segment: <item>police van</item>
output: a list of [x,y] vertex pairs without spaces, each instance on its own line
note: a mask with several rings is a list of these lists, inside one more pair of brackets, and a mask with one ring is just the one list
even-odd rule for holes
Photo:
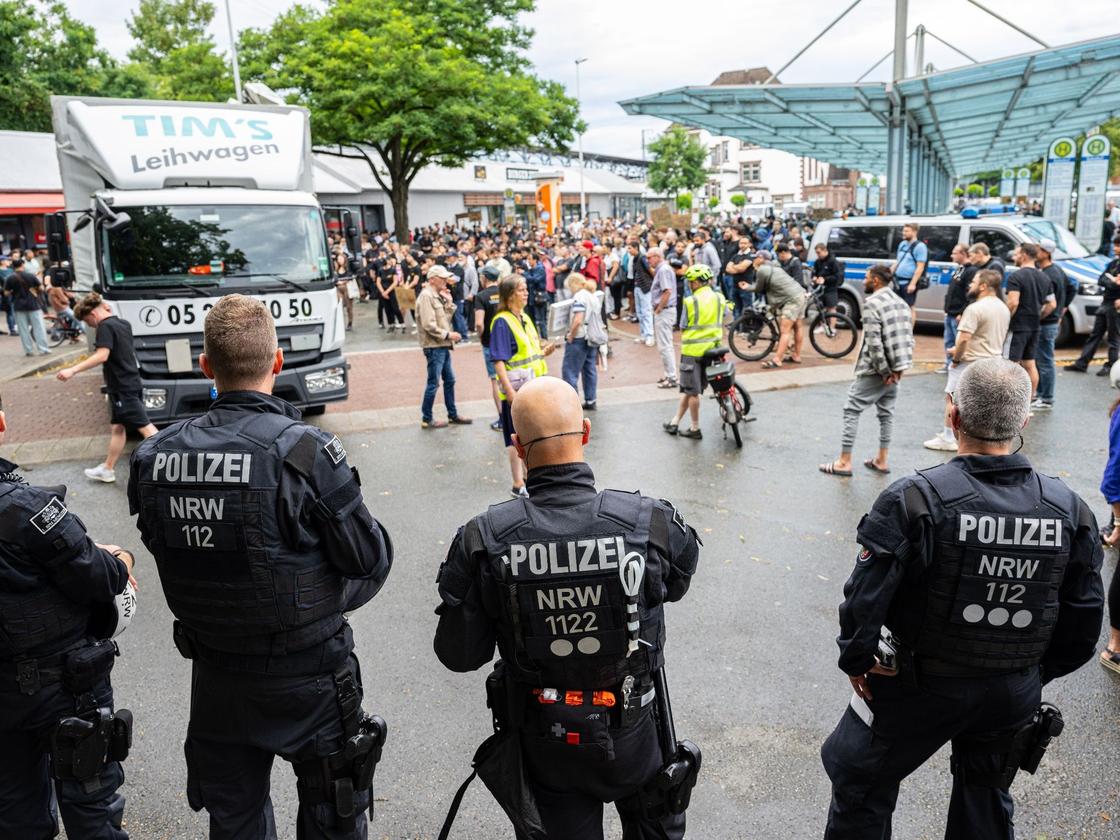
[[957,266],[951,260],[952,249],[959,243],[968,246],[979,243],[987,245],[993,256],[1004,263],[1009,273],[1015,269],[1010,255],[1020,244],[1052,239],[1059,249],[1053,255],[1054,262],[1079,283],[1080,293],[1069,306],[1060,326],[1058,342],[1067,341],[1075,335],[1088,333],[1101,302],[1102,291],[1097,281],[1110,259],[1089,252],[1069,231],[1041,217],[1018,215],[982,215],[967,209],[959,215],[915,216],[863,216],[844,219],[830,219],[819,222],[809,246],[809,262],[816,261],[815,245],[825,242],[833,256],[845,264],[845,279],[840,294],[842,306],[858,318],[863,304],[863,279],[869,266],[876,263],[892,264],[902,237],[902,226],[909,222],[919,226],[918,238],[928,247],[929,259],[925,272],[930,282],[917,296],[917,318],[920,323],[942,325],[944,320],[943,303],[946,289]]

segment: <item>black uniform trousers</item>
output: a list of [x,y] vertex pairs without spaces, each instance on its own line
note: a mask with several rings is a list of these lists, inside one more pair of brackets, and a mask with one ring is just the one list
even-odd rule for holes
[[[282,676],[227,669],[195,659],[192,676],[191,715],[185,746],[188,802],[196,812],[204,808],[209,812],[211,840],[276,840],[277,833],[270,794],[270,774],[275,755],[293,763],[326,756],[342,748],[345,740],[333,674]],[[355,814],[345,821],[339,818],[332,803],[299,806],[296,837],[300,840],[366,840],[368,791],[358,794]],[[356,658],[351,654],[349,666],[360,686],[360,675]]]
[[1086,370],[1091,362],[1102,340],[1107,336],[1108,348],[1107,367],[1110,368],[1120,357],[1120,314],[1115,309],[1112,301],[1102,303],[1096,314],[1090,334],[1084,345],[1081,354],[1073,365]]
[[[901,781],[929,759],[947,742],[997,740],[1027,722],[1038,708],[1042,697],[1038,667],[1004,675],[981,677],[925,677],[916,688],[901,677],[870,675],[869,687],[874,699],[867,703],[874,717],[869,727],[850,705],[822,748],[822,760],[832,783],[832,797],[825,834],[826,840],[890,840],[891,820]],[[954,775],[945,840],[1011,840],[1013,836],[1013,801],[1008,791],[966,783]],[[957,754],[979,771],[997,772],[1002,767],[1004,755]]]
[[[49,760],[50,735],[60,720],[76,713],[76,700],[59,682],[45,683],[32,695],[22,694],[14,679],[5,675],[0,682],[0,808],[0,837],[24,840],[48,840],[58,834],[57,812],[60,811],[68,836],[77,840],[127,840],[128,834],[121,829],[125,800],[116,790],[123,784],[124,774],[120,762],[110,762],[90,785],[74,781],[52,781]],[[107,678],[94,688],[93,697],[99,707],[112,707],[113,697],[110,683]]]
[[[530,721],[521,733],[526,769],[544,827],[549,837],[567,840],[603,840],[603,807],[605,802],[614,802],[623,826],[623,840],[682,840],[685,829],[685,815],[669,815],[657,821],[644,815],[636,792],[664,765],[651,708],[647,708],[637,723],[625,729],[607,728],[583,739],[589,743],[574,745],[534,734],[541,730]],[[614,760],[607,760],[603,746],[605,737],[610,741]]]

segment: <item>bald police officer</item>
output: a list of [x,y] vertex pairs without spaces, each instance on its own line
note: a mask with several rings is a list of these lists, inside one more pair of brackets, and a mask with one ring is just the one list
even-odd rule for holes
[[[82,840],[128,840],[122,827],[125,799],[117,792],[125,777],[120,762],[127,756],[131,735],[131,715],[125,710],[114,712],[110,672],[118,651],[111,637],[118,625],[118,608],[131,607],[124,597],[130,590],[133,555],[117,546],[96,544],[87,536],[84,524],[65,505],[66,487],[31,487],[16,473],[17,465],[0,458],[0,762],[0,837],[41,840],[58,834],[56,803],[69,837]],[[6,428],[5,416],[0,405],[0,441]]]
[[[615,802],[628,837],[683,838],[685,817],[643,795],[677,747],[669,727],[667,694],[655,692],[656,672],[663,667],[665,635],[663,604],[684,597],[699,558],[697,536],[671,504],[634,493],[595,490],[593,473],[582,452],[591,432],[575,390],[559,379],[543,377],[523,385],[513,406],[516,450],[526,464],[528,496],[493,506],[458,531],[437,579],[441,600],[434,648],[441,662],[452,671],[473,671],[492,661],[496,643],[500,660],[487,688],[498,727],[514,734],[515,756],[507,768],[524,761],[529,791],[495,792],[518,829],[518,837],[602,838],[603,802]],[[494,789],[481,766],[478,774]]]
[[840,609],[839,663],[855,690],[849,707],[821,751],[833,792],[825,836],[830,839],[888,837],[900,782],[948,742],[952,743],[953,786],[946,836],[949,840],[1013,838],[1011,783],[1017,769],[1036,770],[1040,749],[1062,729],[1061,718],[1051,706],[1040,704],[1042,685],[1077,669],[1092,656],[1103,616],[1102,557],[1095,520],[1085,502],[1058,479],[1040,474],[1011,446],[1028,422],[1031,387],[1027,374],[1016,365],[998,357],[972,363],[953,395],[952,427],[959,443],[959,457],[893,483],[857,527],[861,548]]
[[188,802],[193,809],[209,811],[211,839],[248,840],[277,837],[269,791],[270,769],[276,754],[295,765],[299,798],[298,838],[366,838],[371,777],[384,737],[383,722],[363,716],[361,679],[345,614],[371,600],[389,574],[393,551],[387,534],[363,504],[357,472],[348,466],[340,439],[301,422],[298,410],[270,393],[284,362],[271,315],[258,298],[228,294],[206,314],[201,367],[220,393],[206,415],[174,424],[139,446],[132,460],[128,497],[144,542],[155,557],[167,603],[175,615],[174,641],[181,654],[193,661],[191,712],[186,744]]

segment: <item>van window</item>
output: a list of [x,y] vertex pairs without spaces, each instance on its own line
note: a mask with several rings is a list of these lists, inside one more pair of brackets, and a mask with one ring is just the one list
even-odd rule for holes
[[888,259],[894,256],[889,246],[890,228],[886,226],[841,226],[837,225],[829,231],[828,243],[829,249],[833,256],[840,258],[849,257],[869,259]]
[[959,243],[960,225],[948,225],[930,226],[922,225],[919,229],[918,239],[927,245],[930,262],[946,262],[950,261],[953,248]]
[[992,256],[1000,260],[1007,265],[1011,265],[1011,254],[1020,244],[1005,232],[989,228],[980,228],[973,226],[970,232],[969,245],[980,243],[987,244]]

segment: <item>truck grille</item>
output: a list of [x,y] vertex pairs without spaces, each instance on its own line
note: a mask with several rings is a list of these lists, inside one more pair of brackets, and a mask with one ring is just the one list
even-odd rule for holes
[[[150,378],[203,378],[198,368],[198,360],[203,348],[202,332],[188,335],[161,335],[134,337],[134,345],[138,364],[142,376]],[[284,369],[319,363],[322,357],[321,348],[323,332],[323,324],[301,324],[277,327],[278,345],[284,352]],[[190,337],[193,372],[171,374],[168,370],[166,354],[166,341]],[[292,351],[292,337],[296,335],[317,335],[319,348],[310,350]]]

